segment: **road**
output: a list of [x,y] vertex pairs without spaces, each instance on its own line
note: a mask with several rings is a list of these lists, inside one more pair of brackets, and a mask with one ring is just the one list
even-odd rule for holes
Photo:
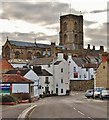
[[[85,97],[83,92],[75,92],[68,96],[62,96],[50,97],[42,99],[39,100],[34,103],[19,104],[14,106],[3,106],[1,112],[2,110],[2,118],[9,118],[7,120],[10,118],[12,119],[10,120],[16,120],[17,117],[27,108],[34,104],[37,105],[35,109],[31,111],[28,117],[30,120],[32,119],[30,118],[35,118],[35,120],[41,120],[38,118],[47,118],[47,120],[49,120],[48,118],[52,119],[51,120],[56,118],[65,118],[65,120],[67,120],[67,118],[74,118],[74,120],[77,118],[77,120],[80,118],[80,120],[86,118],[86,120],[95,120],[95,118],[100,118],[101,120],[105,120],[102,118],[107,118],[107,112],[109,113],[108,109],[107,111],[107,107],[109,104],[108,102],[108,105],[106,100],[102,100],[104,101],[97,99],[99,100],[88,99]],[[55,119],[57,120],[59,119]]]
[[100,118],[102,120],[105,118],[107,118],[107,102],[106,100],[102,101],[103,100],[97,100],[89,99],[85,98],[84,93],[80,93],[75,93],[70,96],[63,96],[51,97],[45,98],[37,102],[37,107],[30,113],[29,118],[76,118],[85,118],[91,120],[95,120],[93,119]]

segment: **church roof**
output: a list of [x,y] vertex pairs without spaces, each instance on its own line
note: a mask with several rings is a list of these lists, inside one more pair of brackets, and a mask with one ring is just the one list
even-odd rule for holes
[[50,45],[46,44],[42,44],[38,43],[34,44],[36,43],[28,42],[19,41],[11,40],[7,40],[9,41],[11,45],[13,45],[21,47],[37,47],[41,48],[50,47]]

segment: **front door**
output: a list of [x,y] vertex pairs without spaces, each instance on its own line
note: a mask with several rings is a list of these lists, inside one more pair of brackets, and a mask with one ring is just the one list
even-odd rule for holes
[[58,88],[56,88],[56,93],[58,96]]
[[47,85],[45,88],[45,92],[46,94],[49,93],[49,87]]

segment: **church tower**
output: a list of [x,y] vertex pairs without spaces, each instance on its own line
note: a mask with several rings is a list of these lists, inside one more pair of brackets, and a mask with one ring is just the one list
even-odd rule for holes
[[75,50],[82,49],[83,47],[83,16],[81,15],[78,16],[78,15],[69,14],[67,15],[60,16],[60,45],[63,45],[66,49],[71,50]]

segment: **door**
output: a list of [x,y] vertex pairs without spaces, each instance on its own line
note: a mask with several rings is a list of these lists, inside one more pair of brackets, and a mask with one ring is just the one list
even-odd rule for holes
[[58,88],[56,88],[56,93],[58,96]]

